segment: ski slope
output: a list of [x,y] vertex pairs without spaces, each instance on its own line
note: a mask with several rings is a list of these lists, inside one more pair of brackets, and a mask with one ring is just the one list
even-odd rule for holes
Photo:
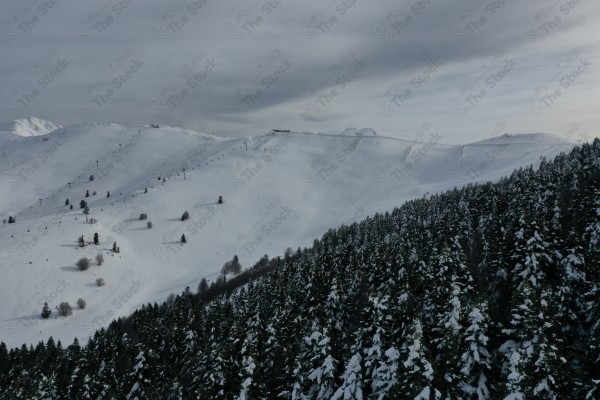
[[[308,246],[327,229],[360,220],[373,213],[390,210],[405,201],[476,181],[495,180],[518,168],[571,149],[576,143],[547,134],[505,135],[466,145],[444,145],[428,125],[409,135],[412,139],[401,139],[366,129],[350,129],[328,133],[300,132],[267,133],[241,138],[222,138],[178,128],[95,124],[60,127],[29,118],[29,124],[0,124],[0,219],[16,216],[16,224],[0,224],[0,314],[2,321],[0,340],[11,346],[38,342],[52,336],[67,345],[76,337],[83,343],[96,329],[148,302],[163,301],[171,293],[178,293],[188,286],[195,291],[201,278],[216,279],[224,262],[237,254],[244,268],[252,266],[264,253],[274,258],[288,247]],[[99,267],[94,260],[87,271],[79,271],[74,264],[81,257],[93,258],[101,252],[106,262]],[[88,224],[79,204],[88,189],[91,195],[87,199],[95,224]],[[55,307],[65,300],[73,306],[73,316],[59,317]],[[101,243],[80,248],[75,241],[82,235],[89,243],[97,231]],[[39,318],[44,301],[54,310],[49,320]],[[75,305],[78,298],[86,299],[87,307],[81,311]],[[137,217],[142,213],[147,213],[152,229]],[[99,276],[107,282],[100,288],[94,282]],[[110,250],[114,241],[120,248],[118,255]],[[191,218],[181,222],[183,211],[189,211]],[[179,243],[182,233],[187,237],[187,244]],[[74,209],[64,206],[67,197]],[[224,204],[217,204],[218,196],[223,196]]]

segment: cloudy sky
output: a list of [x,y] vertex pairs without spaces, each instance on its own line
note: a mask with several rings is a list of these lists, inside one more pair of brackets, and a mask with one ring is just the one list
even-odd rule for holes
[[205,0],[169,1],[115,0],[99,1],[35,0],[3,0],[0,18],[0,121],[35,116],[65,125],[90,122],[157,123],[188,128],[225,136],[249,136],[275,127],[314,131],[342,130],[347,127],[367,127],[399,137],[412,138],[426,122],[448,143],[464,143],[504,132],[548,132],[582,141],[599,133],[600,2],[589,0],[549,0],[525,2],[513,0],[465,1],[419,0],[397,1],[336,0],[306,1],[276,0]]

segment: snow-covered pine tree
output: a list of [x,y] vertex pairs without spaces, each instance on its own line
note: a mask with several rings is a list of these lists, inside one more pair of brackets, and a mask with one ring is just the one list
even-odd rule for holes
[[423,340],[423,331],[420,319],[415,319],[411,325],[409,336],[406,339],[401,351],[401,360],[404,367],[399,381],[401,390],[408,399],[421,400],[427,400],[433,397],[437,398],[441,397],[441,393],[434,387],[434,372],[432,366],[427,357],[427,350],[424,345]]
[[[126,396],[126,400],[141,400],[149,398],[153,395],[152,387],[155,383],[152,379],[153,377],[151,372],[149,363],[147,361],[146,352],[138,347],[139,351],[135,358],[129,380],[131,385],[129,391]],[[150,349],[148,353],[153,352]]]
[[331,398],[331,400],[348,400],[352,399],[359,400],[363,400],[362,387],[362,382],[363,378],[362,374],[361,357],[359,353],[353,355],[347,365],[342,378],[342,383]]
[[464,379],[460,386],[464,393],[464,398],[482,400],[490,398],[490,391],[487,384],[488,379],[486,375],[491,368],[491,357],[487,348],[489,339],[487,335],[489,320],[487,313],[487,302],[482,302],[472,309],[468,316],[470,324],[465,333],[466,334],[465,341],[466,349],[461,358],[461,371]]
[[307,354],[306,356],[308,363],[312,368],[307,377],[311,384],[306,395],[305,399],[312,399],[331,398],[336,389],[336,372],[338,361],[334,359],[331,353],[331,340],[328,329],[314,326],[313,334],[305,339]]

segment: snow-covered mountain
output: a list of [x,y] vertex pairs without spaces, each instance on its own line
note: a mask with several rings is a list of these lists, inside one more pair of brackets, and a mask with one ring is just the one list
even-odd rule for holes
[[[353,129],[324,133],[294,132],[272,132],[244,138],[222,138],[177,128],[104,124],[90,124],[59,128],[44,136],[49,140],[29,139],[1,142],[0,175],[0,219],[17,218],[15,224],[0,224],[0,313],[3,319],[1,340],[12,346],[52,337],[70,343],[75,336],[84,341],[94,330],[150,301],[162,301],[172,292],[178,293],[188,284],[194,291],[201,278],[216,279],[223,263],[237,254],[243,266],[248,268],[263,255],[280,256],[287,247],[305,246],[330,228],[355,221],[379,211],[390,210],[404,201],[475,181],[495,180],[517,168],[571,149],[575,143],[546,134],[499,136],[468,145],[444,145],[427,124],[409,139],[399,139],[367,129]],[[65,300],[75,307],[78,297],[87,300],[87,309],[75,309],[71,317],[57,317],[55,307]],[[93,258],[101,252],[106,260],[100,267],[93,260],[89,269],[81,272],[74,264],[81,257]],[[76,239],[82,235],[89,242],[97,231],[101,244],[78,248]],[[47,321],[38,317],[45,301],[55,310]],[[85,198],[95,223],[89,224],[79,205]],[[98,288],[95,278],[104,278],[106,285]],[[192,216],[188,221],[180,221],[185,210]],[[120,248],[120,254],[110,251],[115,241]],[[148,221],[138,219],[142,212],[148,214]],[[188,243],[179,243],[184,233]],[[223,197],[223,204],[216,203],[219,196]]]
[[60,125],[41,119],[34,117],[29,117],[27,118],[14,120],[8,122],[0,123],[0,132],[6,132],[25,137],[46,135],[61,127]]

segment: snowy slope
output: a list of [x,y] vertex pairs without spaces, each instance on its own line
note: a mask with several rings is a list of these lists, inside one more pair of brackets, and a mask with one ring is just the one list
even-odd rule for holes
[[[28,149],[32,151],[40,144],[48,138],[45,136],[61,127],[60,125],[34,117],[29,117],[24,119],[19,119],[2,123],[0,123],[0,144],[2,160],[0,172],[1,173],[9,166],[8,159],[17,160],[14,154],[11,155],[16,144],[26,142],[30,144],[26,145],[18,145],[17,148]],[[0,175],[3,181],[9,178],[4,175]]]
[[[263,255],[278,256],[288,247],[306,246],[329,228],[361,219],[378,211],[387,211],[407,200],[475,181],[494,180],[520,166],[538,162],[541,155],[549,157],[570,149],[574,144],[550,135],[509,135],[463,146],[440,144],[437,135],[425,128],[411,140],[398,139],[367,129],[351,129],[323,134],[302,132],[264,134],[246,138],[220,138],[178,128],[92,124],[60,128],[47,135],[48,141],[21,140],[0,145],[6,154],[0,159],[0,219],[16,216],[16,224],[0,224],[0,314],[3,320],[0,339],[13,347],[52,336],[69,344],[75,336],[84,341],[94,330],[150,301],[162,301],[172,292],[178,293],[188,284],[194,291],[201,278],[216,279],[222,264],[237,253],[243,266],[248,268]],[[76,309],[69,318],[57,317],[54,307],[64,300],[74,306],[80,296],[88,302],[85,310]],[[74,266],[80,257],[94,258],[98,252],[104,253],[105,263],[82,272]],[[87,199],[96,225],[87,224],[78,204],[88,189],[92,195]],[[100,244],[77,248],[76,239],[82,234],[89,242],[96,231],[100,236]],[[38,317],[45,300],[55,312],[47,321]],[[137,218],[144,211],[154,226],[152,230]],[[122,251],[116,255],[109,250],[115,240]],[[98,288],[94,283],[97,277],[105,278],[106,285]],[[192,216],[187,222],[179,219],[186,209]],[[184,233],[188,244],[178,243]],[[215,204],[220,194],[225,204]],[[68,197],[74,209],[64,205]]]

